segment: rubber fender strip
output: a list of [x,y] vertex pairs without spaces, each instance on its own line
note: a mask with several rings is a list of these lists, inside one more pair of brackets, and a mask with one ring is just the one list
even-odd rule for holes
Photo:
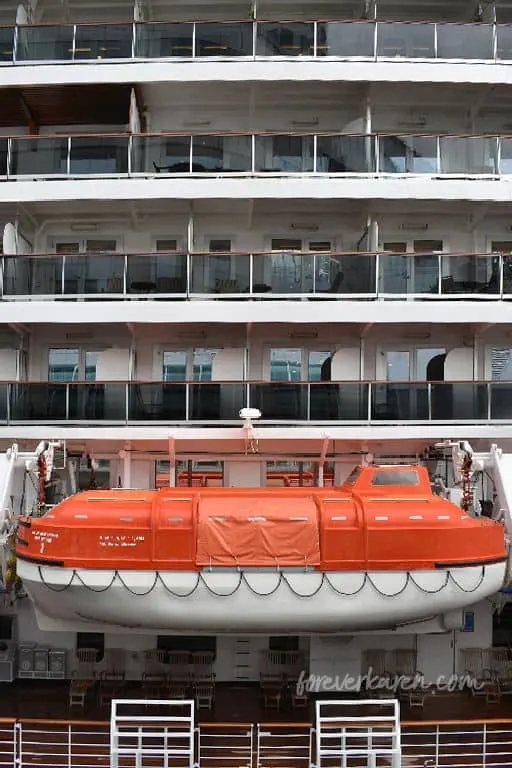
[[490,565],[505,562],[508,560],[508,555],[502,556],[485,560],[465,561],[455,562],[435,563],[435,568],[440,569],[452,569],[468,567],[476,567]]
[[49,566],[64,567],[64,561],[40,558],[22,554],[17,552],[18,559],[37,565],[45,566]]

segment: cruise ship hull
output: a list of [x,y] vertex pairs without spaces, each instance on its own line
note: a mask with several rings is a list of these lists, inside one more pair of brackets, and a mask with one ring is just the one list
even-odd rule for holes
[[387,629],[391,630],[402,624],[463,609],[497,592],[503,584],[506,566],[505,561],[483,565],[424,571],[365,572],[259,573],[253,571],[227,572],[130,571],[54,568],[34,564],[20,560],[19,573],[36,609],[41,629],[51,629],[56,621],[86,631],[85,626],[102,624],[112,632],[125,632],[130,629],[140,634],[161,634],[178,632],[219,634],[242,633],[327,633]]

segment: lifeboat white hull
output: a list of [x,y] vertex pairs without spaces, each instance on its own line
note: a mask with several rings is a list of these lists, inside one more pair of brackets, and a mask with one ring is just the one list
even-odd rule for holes
[[504,583],[506,563],[432,571],[394,572],[273,573],[256,571],[236,572],[181,572],[77,570],[39,566],[19,560],[19,574],[35,606],[41,629],[52,629],[57,621],[84,630],[84,626],[101,625],[109,632],[124,632],[130,628],[138,633],[157,634],[181,632],[218,634],[255,633],[333,633],[346,631],[391,629],[403,623],[416,621],[465,608],[497,592]]

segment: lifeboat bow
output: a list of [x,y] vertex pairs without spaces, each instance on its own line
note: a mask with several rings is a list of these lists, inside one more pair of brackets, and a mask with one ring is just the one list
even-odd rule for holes
[[452,503],[433,495],[425,467],[358,467],[341,488],[229,488],[92,491],[70,497],[41,518],[21,518],[17,541],[18,569],[43,629],[94,629],[124,632],[128,628],[143,633],[203,632],[208,633],[327,633],[386,629],[463,609],[497,592],[504,582],[507,558],[503,525],[485,518],[475,520]]

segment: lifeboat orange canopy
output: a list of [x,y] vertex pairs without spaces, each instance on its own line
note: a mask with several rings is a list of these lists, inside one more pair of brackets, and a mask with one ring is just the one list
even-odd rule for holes
[[172,571],[199,571],[215,568],[297,568],[320,571],[406,571],[482,565],[503,561],[506,557],[503,526],[488,519],[474,519],[453,504],[433,494],[426,469],[418,466],[358,467],[340,488],[165,488],[158,490],[120,490],[83,492],[69,498],[41,518],[21,519],[17,543],[17,556],[25,562],[63,568]]

